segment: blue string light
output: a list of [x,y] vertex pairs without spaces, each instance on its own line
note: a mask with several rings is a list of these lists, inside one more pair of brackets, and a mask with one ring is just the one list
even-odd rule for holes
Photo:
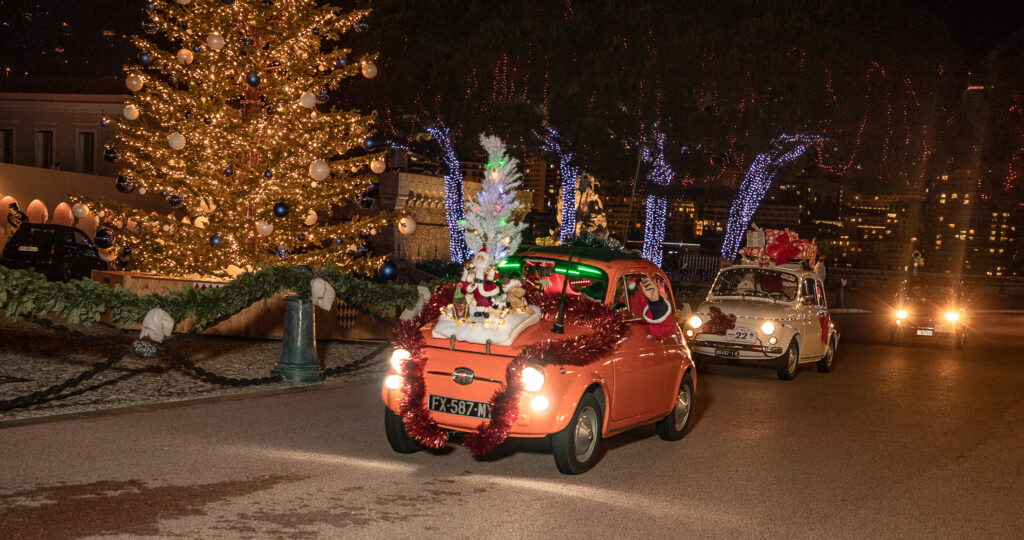
[[656,186],[655,191],[647,196],[644,241],[642,252],[642,256],[660,267],[662,260],[662,246],[665,235],[667,215],[667,198],[664,193],[664,188],[668,187],[675,174],[665,160],[664,146],[665,136],[656,123],[651,133],[653,140],[648,139],[642,148],[642,160],[652,166],[647,175],[647,179],[650,185]]
[[563,242],[575,234],[576,224],[576,180],[580,173],[580,169],[575,160],[575,156],[568,148],[568,141],[563,137],[551,126],[546,126],[544,135],[534,131],[534,135],[541,139],[541,148],[545,151],[555,153],[559,159],[559,173],[561,178],[562,204],[560,238]]
[[[742,183],[737,197],[731,206],[721,253],[724,259],[733,260],[737,254],[745,232],[753,216],[779,170],[802,155],[810,145],[823,140],[820,136],[783,135],[771,141],[771,151],[756,156]],[[796,145],[786,152],[787,146]]]
[[462,225],[465,221],[465,213],[463,193],[463,177],[460,160],[456,151],[449,128],[444,122],[440,121],[435,125],[427,127],[426,131],[439,143],[442,153],[442,159],[448,171],[444,176],[445,196],[445,214],[450,234],[450,261],[463,263],[471,257],[464,238],[465,229]]

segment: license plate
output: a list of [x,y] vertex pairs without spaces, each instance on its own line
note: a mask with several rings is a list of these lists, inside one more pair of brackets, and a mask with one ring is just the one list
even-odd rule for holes
[[916,334],[919,336],[933,336],[933,330],[931,329],[917,329]]
[[749,342],[754,340],[754,334],[749,329],[743,328],[737,328],[729,333],[727,337],[729,340],[734,341]]
[[19,246],[18,249],[19,251],[28,252],[38,252],[39,248],[36,246]]
[[477,418],[490,419],[490,404],[485,402],[472,401],[436,395],[429,395],[429,409],[432,411]]
[[738,349],[729,349],[715,348],[715,355],[721,357],[738,357],[739,353]]

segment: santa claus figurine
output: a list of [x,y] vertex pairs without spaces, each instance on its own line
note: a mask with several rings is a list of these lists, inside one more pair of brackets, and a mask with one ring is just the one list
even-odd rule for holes
[[489,317],[489,310],[492,306],[493,298],[500,293],[500,288],[496,281],[497,276],[495,268],[490,265],[490,256],[484,247],[475,254],[472,260],[474,271],[473,281],[466,289],[471,294],[469,302],[472,315],[485,317]]

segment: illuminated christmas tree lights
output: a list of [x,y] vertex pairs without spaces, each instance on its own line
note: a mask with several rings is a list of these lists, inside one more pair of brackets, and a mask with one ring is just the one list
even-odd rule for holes
[[568,147],[568,143],[552,126],[546,126],[544,134],[533,132],[542,142],[541,148],[545,151],[555,153],[559,159],[559,172],[561,180],[561,217],[560,240],[564,241],[574,235],[576,220],[576,203],[575,199],[577,179],[580,173],[580,168],[575,160],[575,156]]
[[670,184],[674,176],[674,172],[665,160],[664,146],[665,136],[656,123],[650,137],[642,147],[642,160],[652,166],[646,177],[653,193],[648,194],[645,207],[646,215],[642,256],[660,267],[662,260],[662,245],[664,241],[667,215],[667,199],[663,191]]
[[447,125],[442,121],[438,121],[435,125],[427,127],[426,131],[440,144],[442,160],[445,164],[447,171],[444,176],[445,198],[445,214],[450,234],[450,261],[461,263],[469,259],[471,253],[466,245],[464,224],[465,220],[463,181],[463,175],[458,154],[455,148],[453,138]]
[[[352,248],[387,225],[386,217],[358,217],[330,226],[321,220],[333,204],[346,205],[377,179],[364,167],[377,157],[357,148],[372,149],[371,126],[374,116],[326,108],[322,104],[346,77],[376,75],[373,55],[349,62],[350,50],[323,47],[325,42],[335,43],[362,21],[369,11],[343,12],[312,0],[279,0],[275,2],[200,0],[185,2],[154,0],[146,13],[160,38],[132,37],[132,43],[140,52],[139,63],[125,66],[126,84],[132,93],[117,124],[118,134],[109,159],[123,164],[121,175],[140,192],[163,193],[174,212],[168,216],[152,215],[114,203],[85,201],[102,221],[101,227],[114,230],[114,252],[131,252],[131,267],[171,275],[221,275],[229,266],[243,267],[268,264],[322,265],[330,261],[344,269],[374,273],[382,259],[362,257]],[[158,43],[174,43],[170,50],[162,50]]]

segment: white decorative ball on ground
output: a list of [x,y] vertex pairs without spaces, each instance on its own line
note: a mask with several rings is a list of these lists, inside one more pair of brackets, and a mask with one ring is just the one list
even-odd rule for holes
[[272,224],[266,221],[261,220],[257,223],[256,228],[259,235],[264,236],[268,236],[273,232],[274,228]]
[[224,44],[224,40],[222,36],[216,33],[212,33],[207,36],[206,40],[207,44],[211,49],[216,50],[220,50]]
[[131,91],[135,92],[140,90],[143,86],[143,80],[139,75],[131,74],[126,79],[126,85]]
[[122,113],[124,118],[130,121],[136,120],[139,116],[139,111],[135,105],[131,104],[124,106]]
[[185,147],[186,142],[185,138],[182,134],[175,132],[168,137],[168,143],[170,147],[174,150],[180,150]]
[[309,226],[315,225],[318,220],[318,215],[314,210],[310,210],[306,217],[304,223]]
[[385,171],[386,167],[385,159],[374,159],[370,164],[370,168],[374,173],[379,174]]
[[374,78],[377,74],[377,68],[375,64],[371,62],[367,62],[362,65],[361,71],[364,77],[370,79]]
[[193,61],[194,57],[192,52],[184,47],[177,52],[176,57],[177,60],[180,64],[185,65],[189,64]]
[[309,175],[316,180],[325,180],[330,174],[330,165],[324,160],[316,160],[311,163],[309,167]]
[[313,108],[316,103],[316,96],[310,92],[304,92],[300,97],[300,104],[304,107],[309,108]]
[[80,203],[76,203],[72,208],[72,215],[76,218],[80,219],[84,217],[89,213],[89,209],[87,205]]
[[398,223],[399,232],[406,235],[412,234],[416,229],[417,225],[415,221],[412,217],[407,216],[400,219]]

